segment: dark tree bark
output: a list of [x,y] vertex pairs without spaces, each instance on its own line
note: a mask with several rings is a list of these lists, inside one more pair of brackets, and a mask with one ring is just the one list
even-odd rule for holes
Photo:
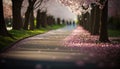
[[54,23],[54,18],[55,17],[51,16],[51,25],[55,24]]
[[[84,13],[82,13],[82,25],[87,31],[88,21],[88,12]],[[85,7],[83,4],[82,7],[83,10],[86,10],[90,7],[88,6]]]
[[86,28],[89,32],[90,23],[88,22],[90,22],[89,13],[88,11],[86,14]]
[[95,10],[95,20],[94,24],[93,35],[99,35],[100,25],[100,14],[101,16],[100,10],[98,5],[96,5]]
[[40,28],[41,18],[40,9],[39,11],[38,9],[37,14],[36,20],[37,20],[36,24],[36,28],[39,29]]
[[73,20],[73,26],[77,25],[76,24],[75,20],[74,22]]
[[84,26],[84,14],[82,12],[80,23],[81,26]]
[[90,31],[93,36],[94,31],[95,21],[95,14],[96,12],[95,7],[95,3],[92,3],[91,6],[92,6],[91,15],[90,27],[91,27]]
[[61,22],[60,18],[57,18],[57,24],[60,25],[60,20]]
[[30,14],[30,30],[34,30],[35,25],[34,24],[34,16],[33,9]]
[[70,22],[70,26],[72,24],[71,20]]
[[55,26],[56,22],[54,16],[53,19],[53,23]]
[[67,19],[66,24],[69,25],[69,21]]
[[53,26],[53,16],[47,16],[47,24],[51,26],[52,24]]
[[30,5],[27,9],[26,14],[25,12],[25,16],[24,29],[27,30],[28,30],[29,20],[31,9]]
[[44,29],[47,25],[47,17],[46,12],[42,12],[41,15],[42,15],[41,22],[41,27],[44,27]]
[[43,21],[45,22],[43,22],[45,27],[47,27],[47,15],[45,11],[43,17],[44,18]]
[[47,16],[47,24],[50,25],[50,16]]
[[[105,4],[102,10],[101,20],[101,24],[100,33],[99,41],[104,42],[109,42],[107,29],[108,17],[108,0],[105,2]],[[104,1],[106,0],[101,0]]]
[[0,0],[0,14],[1,18],[0,19],[0,35],[3,36],[7,36],[12,38],[14,37],[10,34],[8,32],[6,28],[5,19],[4,21],[4,17],[3,13],[4,15],[3,8],[3,0]]
[[21,9],[23,0],[12,0],[12,7],[13,21],[13,29],[18,30],[20,30],[21,29],[23,25],[21,15]]
[[63,24],[65,24],[65,20],[63,18],[62,23]]
[[86,30],[87,30],[88,24],[87,20],[88,20],[87,16],[88,18],[88,13],[87,11],[84,15],[83,13],[83,25]]
[[36,1],[37,0],[28,0],[29,4],[29,5],[25,14],[25,18],[24,29],[26,30],[30,29],[28,28],[30,17],[31,13],[33,10],[34,5]]
[[88,31],[91,32],[91,13],[89,13],[88,16]]

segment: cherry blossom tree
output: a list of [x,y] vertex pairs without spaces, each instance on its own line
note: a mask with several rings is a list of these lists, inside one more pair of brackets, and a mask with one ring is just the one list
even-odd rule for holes
[[[100,24],[101,22],[100,29],[100,34],[99,41],[104,42],[109,42],[107,30],[108,15],[108,0],[60,0],[61,2],[62,3],[66,6],[70,7],[73,11],[75,13],[78,15],[84,14],[84,13],[91,11],[90,14],[91,13],[93,12],[91,10],[94,8],[90,7],[89,6],[89,10],[83,10],[82,8],[83,4],[86,8],[88,5],[94,4],[93,3],[97,5],[98,5],[100,10],[98,10],[102,12],[98,14],[101,14]],[[95,30],[94,27],[93,30]],[[92,25],[91,28],[93,27]],[[94,22],[94,19],[93,20]]]

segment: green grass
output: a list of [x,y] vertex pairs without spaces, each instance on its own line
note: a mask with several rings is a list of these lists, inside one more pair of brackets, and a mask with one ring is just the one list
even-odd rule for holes
[[50,30],[57,29],[62,27],[65,25],[55,25],[53,26],[49,26],[45,28],[43,28],[32,30],[10,30],[9,33],[11,33],[13,36],[14,38],[15,36],[16,40],[12,39],[9,37],[4,37],[0,36],[0,50],[1,50],[15,42],[26,37],[32,36],[35,35],[44,33]]
[[120,37],[120,31],[118,30],[108,30],[108,35],[111,37]]
[[5,47],[9,45],[13,42],[16,41],[14,40],[9,37],[4,37],[0,36],[0,50]]

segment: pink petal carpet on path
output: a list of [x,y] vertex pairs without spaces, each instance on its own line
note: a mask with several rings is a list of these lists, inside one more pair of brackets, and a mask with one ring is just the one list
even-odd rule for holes
[[67,47],[71,47],[72,48],[80,51],[80,53],[87,54],[90,56],[92,56],[96,59],[100,60],[101,61],[102,59],[102,62],[111,62],[111,64],[114,64],[114,62],[117,63],[115,62],[120,62],[120,58],[119,60],[120,54],[120,44],[119,42],[115,43],[114,42],[108,43],[101,43],[97,40],[99,40],[99,36],[96,36],[90,35],[90,33],[80,26],[79,26],[74,30],[73,31],[68,37],[66,37],[63,41],[63,45]]

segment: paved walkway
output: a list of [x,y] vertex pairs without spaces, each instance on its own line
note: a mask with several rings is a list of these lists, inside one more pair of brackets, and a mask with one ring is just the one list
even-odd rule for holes
[[67,25],[69,26],[66,26],[63,28],[55,30],[50,31],[46,33],[34,36],[23,40],[19,42],[12,46],[12,47],[2,54],[2,56],[4,56],[8,58],[26,59],[35,60],[57,60],[57,61],[61,60],[65,60],[65,58],[68,58],[63,56],[67,56],[71,54],[68,52],[65,53],[64,51],[69,51],[69,49],[64,46],[63,47],[62,40],[66,37],[71,33],[74,28],[75,30],[75,26],[71,25]]
[[[102,44],[98,43],[97,45],[96,40],[99,38],[96,36],[92,36],[86,31],[81,27],[77,27],[73,25],[68,25],[63,28],[55,30],[50,31],[44,34],[36,35],[36,36],[25,39],[19,42],[3,53],[1,54],[0,65],[2,65],[3,69],[42,69],[81,69],[79,68],[86,69],[101,69],[104,67],[110,68],[114,68],[116,67],[115,65],[119,66],[118,64],[113,61],[106,60],[107,58],[105,57],[109,56],[110,60],[111,60],[111,56],[118,56],[120,52],[115,50],[120,50],[120,48],[119,44],[115,44],[115,48],[113,44]],[[115,53],[115,55],[109,55],[113,53]],[[117,57],[114,58],[117,59]],[[110,51],[111,53],[109,53]],[[112,52],[111,51],[112,49]]]

